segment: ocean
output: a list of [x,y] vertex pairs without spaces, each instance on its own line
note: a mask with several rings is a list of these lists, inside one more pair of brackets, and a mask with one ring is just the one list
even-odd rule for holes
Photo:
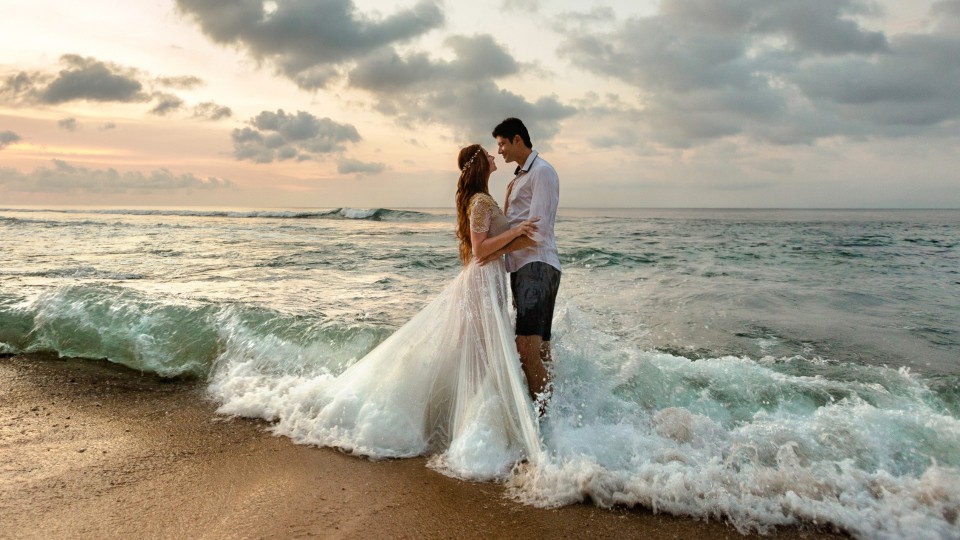
[[[742,531],[766,532],[776,525],[813,523],[838,528],[860,538],[960,538],[960,210],[773,210],[561,209],[556,226],[563,273],[554,328],[556,394],[541,429],[549,460],[535,478],[508,483],[510,496],[537,506],[555,507],[588,500],[601,506],[636,505],[680,515],[726,520]],[[459,272],[453,209],[322,209],[34,208],[0,208],[0,355],[50,350],[64,356],[107,360],[141,371],[200,380],[213,400],[226,404],[232,368],[251,365],[264,388],[286,377],[321,377],[342,372],[417,313]],[[248,410],[249,416],[270,418],[266,404]]]

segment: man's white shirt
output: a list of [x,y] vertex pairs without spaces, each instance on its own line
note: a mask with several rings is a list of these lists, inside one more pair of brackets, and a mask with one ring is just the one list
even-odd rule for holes
[[549,264],[559,271],[561,267],[558,255],[554,230],[559,199],[559,178],[554,168],[533,150],[515,177],[508,199],[506,216],[512,228],[522,222],[537,217],[541,219],[536,223],[538,230],[533,239],[538,243],[533,246],[508,253],[505,260],[507,272],[515,272],[528,263],[539,261]]

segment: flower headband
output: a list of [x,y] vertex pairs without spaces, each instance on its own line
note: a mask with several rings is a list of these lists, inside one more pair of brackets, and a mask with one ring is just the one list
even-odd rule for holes
[[483,148],[478,148],[478,149],[464,165],[461,169],[461,172],[466,172],[466,171],[471,165],[476,157],[481,153],[482,149]]

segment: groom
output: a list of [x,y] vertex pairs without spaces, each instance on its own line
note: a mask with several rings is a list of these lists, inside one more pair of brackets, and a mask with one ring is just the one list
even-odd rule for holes
[[545,400],[549,389],[549,376],[544,363],[552,360],[550,345],[553,311],[561,276],[560,263],[556,246],[554,228],[559,197],[559,178],[554,168],[533,149],[528,130],[518,118],[507,118],[494,128],[492,134],[497,140],[498,152],[507,163],[516,163],[515,177],[508,185],[504,212],[511,226],[539,217],[535,239],[536,244],[506,254],[506,268],[510,275],[511,288],[516,315],[516,344],[531,395],[536,399]]

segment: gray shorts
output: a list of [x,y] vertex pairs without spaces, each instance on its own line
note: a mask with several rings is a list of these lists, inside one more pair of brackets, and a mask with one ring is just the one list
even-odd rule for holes
[[539,336],[545,341],[550,341],[555,302],[560,282],[561,272],[549,264],[542,262],[533,262],[525,265],[510,275],[511,289],[514,307],[516,311],[516,327],[515,331],[517,336]]

